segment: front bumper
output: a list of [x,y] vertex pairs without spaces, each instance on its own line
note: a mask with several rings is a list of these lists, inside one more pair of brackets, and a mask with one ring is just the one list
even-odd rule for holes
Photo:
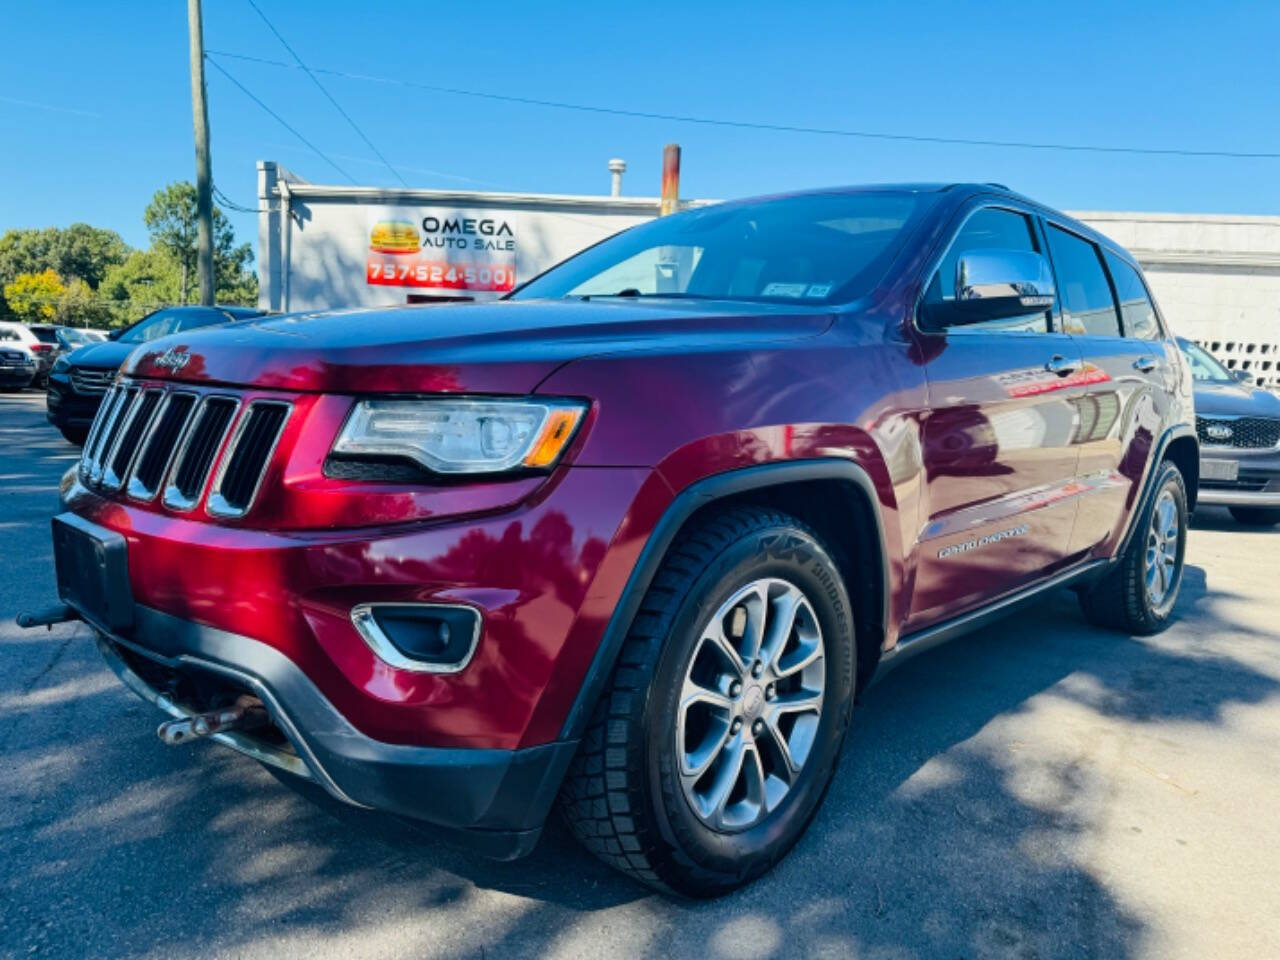
[[50,375],[46,393],[47,416],[49,422],[60,428],[82,428],[87,430],[91,425],[106,393],[81,393],[76,390],[64,374]]
[[23,387],[30,385],[36,377],[36,368],[32,366],[15,367],[11,366],[0,366],[0,385],[8,387],[18,386]]
[[1259,507],[1280,507],[1280,450],[1275,449],[1258,451],[1216,447],[1202,447],[1202,459],[1227,460],[1236,462],[1238,472],[1235,481],[1200,481],[1197,503],[1207,505]]
[[288,746],[240,732],[215,733],[211,739],[272,766],[315,782],[341,802],[425,821],[460,832],[477,851],[503,860],[522,856],[532,851],[565,772],[577,748],[576,741],[559,741],[517,750],[420,747],[379,742],[357,731],[294,663],[274,648],[251,638],[187,621],[141,605],[134,607],[134,625],[125,637],[94,625],[100,650],[111,668],[130,689],[175,718],[198,712],[141,675],[180,671],[213,676],[260,698]]

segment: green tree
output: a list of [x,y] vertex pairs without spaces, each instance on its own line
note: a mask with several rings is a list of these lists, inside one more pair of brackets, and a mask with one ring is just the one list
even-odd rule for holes
[[4,286],[4,296],[11,314],[21,321],[29,323],[54,320],[57,313],[57,302],[64,292],[64,287],[58,275],[50,268],[38,273],[21,273]]
[[123,262],[130,250],[116,231],[97,228],[85,223],[76,223],[67,228],[21,229],[6,231],[0,238],[0,285],[9,284],[21,273],[38,273],[51,269],[62,278],[79,278],[96,290],[109,267]]
[[125,261],[109,270],[98,290],[98,295],[109,305],[116,324],[130,324],[160,306],[177,303],[181,295],[181,271],[179,265],[165,250],[153,247],[149,250],[132,252]]
[[[144,213],[144,222],[150,233],[153,246],[164,249],[178,265],[180,274],[179,303],[187,303],[196,275],[196,247],[197,235],[195,187],[189,182],[179,180],[156,192]],[[212,216],[215,276],[215,297],[220,302],[238,302],[250,297],[256,299],[257,279],[251,272],[252,247],[247,243],[236,246],[233,228],[223,212],[215,205]]]
[[62,278],[79,278],[92,290],[96,290],[111,267],[123,263],[131,250],[116,231],[98,228],[85,223],[76,223],[58,232],[52,243],[55,262],[51,265]]
[[85,281],[77,277],[68,282],[56,305],[57,322],[64,325],[79,327],[100,327],[110,325],[114,318],[109,302],[95,293]]

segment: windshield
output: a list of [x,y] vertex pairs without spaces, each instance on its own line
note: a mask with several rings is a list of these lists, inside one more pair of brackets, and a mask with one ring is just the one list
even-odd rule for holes
[[149,316],[130,328],[118,338],[118,342],[131,343],[142,343],[175,333],[200,327],[230,322],[232,318],[219,310],[207,309],[180,308],[159,311]]
[[809,195],[753,202],[714,205],[651,221],[610,238],[543,274],[513,294],[510,299],[581,297],[674,297],[804,303],[846,302],[871,291],[927,202],[914,193],[862,193]]
[[1204,349],[1192,342],[1181,342],[1180,346],[1190,362],[1193,379],[1197,382],[1235,383],[1233,376],[1223,365]]

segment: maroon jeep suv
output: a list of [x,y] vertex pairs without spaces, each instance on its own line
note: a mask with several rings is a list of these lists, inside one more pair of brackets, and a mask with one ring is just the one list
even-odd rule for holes
[[170,716],[159,732],[168,743],[207,737],[314,782],[339,800],[452,828],[495,857],[530,852],[553,805],[587,847],[636,879],[684,895],[713,896],[753,880],[778,861],[807,827],[831,781],[859,692],[889,666],[1061,586],[1075,588],[1089,620],[1130,634],[1161,630],[1177,599],[1199,461],[1189,371],[1131,255],[1078,222],[996,185],[843,188],[707,206],[638,226],[585,250],[498,302],[292,315],[179,334],[138,347],[107,395],[53,522],[60,604],[24,622],[84,619],[120,679]]

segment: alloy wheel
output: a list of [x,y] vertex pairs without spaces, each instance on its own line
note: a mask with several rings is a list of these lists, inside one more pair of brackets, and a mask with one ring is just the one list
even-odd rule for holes
[[702,628],[687,669],[680,696],[675,734],[681,787],[697,818],[716,831],[732,832],[753,827],[779,806],[796,782],[811,752],[821,720],[825,679],[823,634],[811,604],[799,588],[786,580],[771,578],[753,581],[735,592]]

